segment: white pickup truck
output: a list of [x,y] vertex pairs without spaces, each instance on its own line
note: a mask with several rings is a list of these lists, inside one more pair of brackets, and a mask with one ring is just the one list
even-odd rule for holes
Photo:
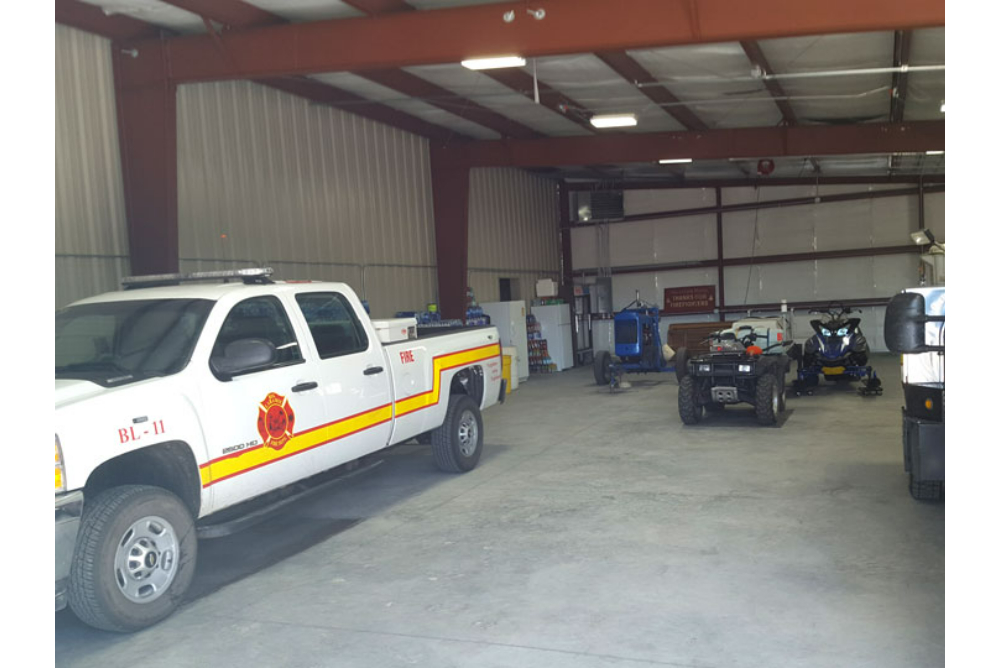
[[[417,338],[415,320],[371,321],[354,292],[342,283],[271,282],[265,269],[164,276],[131,283],[134,288],[81,300],[56,313],[55,492],[56,611],[68,605],[83,622],[105,630],[131,631],[156,623],[174,611],[192,579],[197,555],[197,528],[220,511],[415,437],[431,443],[435,464],[447,472],[469,471],[477,464],[483,448],[482,410],[505,399],[497,329],[488,326]],[[187,281],[236,277],[236,282],[194,285]]]

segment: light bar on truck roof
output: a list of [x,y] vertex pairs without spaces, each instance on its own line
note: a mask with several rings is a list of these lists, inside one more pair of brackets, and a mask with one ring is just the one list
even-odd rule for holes
[[122,279],[122,285],[124,289],[129,289],[169,285],[175,285],[186,282],[217,280],[241,279],[245,283],[271,283],[270,277],[273,273],[273,269],[269,267],[226,270],[221,270],[194,272],[185,274],[181,273],[158,274],[126,277]]

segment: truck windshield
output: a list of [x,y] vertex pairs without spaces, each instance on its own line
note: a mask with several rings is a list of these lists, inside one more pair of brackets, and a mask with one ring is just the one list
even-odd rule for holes
[[107,387],[121,385],[151,377],[171,375],[180,371],[186,366],[208,314],[214,305],[213,301],[201,299],[161,299],[105,302],[72,306],[56,312],[55,325],[55,378],[71,378],[88,380]]

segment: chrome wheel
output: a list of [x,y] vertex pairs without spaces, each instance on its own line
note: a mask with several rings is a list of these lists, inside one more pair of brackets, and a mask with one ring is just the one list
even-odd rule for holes
[[478,447],[478,424],[475,415],[469,410],[465,410],[459,419],[458,432],[459,449],[462,455],[466,457],[471,457],[475,452]]
[[156,516],[147,516],[133,523],[124,533],[118,543],[114,561],[114,576],[120,590],[127,599],[136,603],[146,603],[156,600],[169,588],[176,574],[179,551],[179,542],[173,526],[163,518]]

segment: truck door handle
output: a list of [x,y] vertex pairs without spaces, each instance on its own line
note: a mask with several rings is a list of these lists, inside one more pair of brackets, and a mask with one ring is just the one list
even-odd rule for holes
[[378,374],[383,372],[383,367],[379,366],[371,366],[373,367],[368,367],[363,371],[364,375],[373,375]]
[[293,392],[300,392],[318,388],[318,382],[304,382],[296,385],[291,388]]

